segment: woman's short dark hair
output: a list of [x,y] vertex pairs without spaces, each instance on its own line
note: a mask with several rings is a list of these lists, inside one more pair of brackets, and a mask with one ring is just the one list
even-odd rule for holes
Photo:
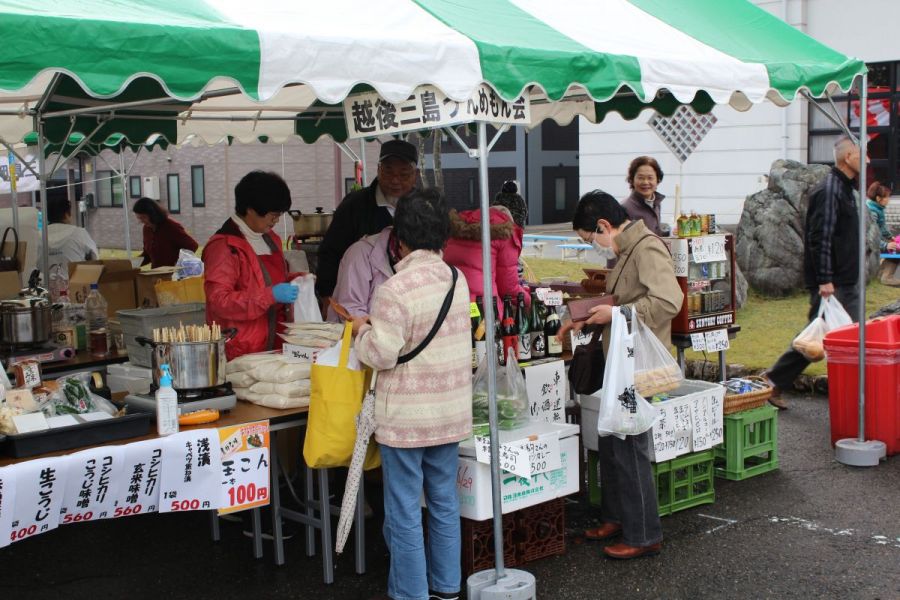
[[891,192],[889,188],[878,181],[874,181],[868,188],[867,193],[867,198],[874,201],[881,197],[890,196]]
[[600,190],[594,190],[583,195],[579,201],[573,219],[573,229],[578,229],[586,231],[595,231],[598,219],[603,219],[609,222],[612,227],[618,227],[627,220],[628,216],[625,210],[613,196]]
[[633,181],[637,171],[642,166],[650,166],[655,171],[658,182],[662,182],[664,174],[657,160],[649,156],[639,156],[631,161],[629,166],[626,180],[631,188],[634,189]]
[[132,210],[136,214],[146,215],[154,226],[158,226],[167,220],[167,212],[158,202],[146,197],[142,197],[135,202]]
[[291,195],[287,184],[277,173],[254,170],[243,177],[235,187],[235,213],[240,216],[245,216],[248,209],[252,208],[257,215],[263,216],[271,212],[283,213],[291,208]]
[[54,198],[48,198],[47,215],[48,223],[59,223],[64,221],[67,214],[71,214],[71,203],[67,197],[56,197]]
[[442,194],[436,189],[431,188],[420,190],[415,189],[402,197],[398,201],[394,217],[393,227],[398,239],[412,250],[425,250],[438,251],[443,249],[449,236],[450,225],[449,212]]

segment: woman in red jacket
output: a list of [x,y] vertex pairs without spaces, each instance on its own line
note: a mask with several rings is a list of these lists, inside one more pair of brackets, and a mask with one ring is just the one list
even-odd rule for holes
[[235,212],[209,240],[202,254],[205,270],[206,317],[208,323],[215,321],[224,328],[237,327],[237,334],[226,346],[226,356],[230,360],[242,355],[281,348],[282,340],[277,336],[279,323],[286,321],[287,311],[297,298],[298,288],[288,283],[290,276],[282,250],[281,240],[271,229],[291,206],[290,190],[283,179],[274,173],[254,171],[242,178],[235,188]]
[[[523,229],[515,223],[508,209],[502,206],[491,206],[489,212],[491,247],[491,267],[493,278],[493,288],[489,293],[500,301],[508,294],[515,298],[519,292],[524,292],[528,303],[530,299],[527,288],[521,285],[518,274],[518,260],[522,249]],[[444,261],[458,268],[466,277],[472,301],[478,296],[490,295],[484,290],[481,243],[481,210],[473,210],[458,212],[454,210],[450,211],[451,235],[444,251]]]
[[149,198],[143,197],[134,203],[133,211],[137,218],[143,225],[143,260],[142,265],[150,264],[152,268],[167,266],[175,266],[181,249],[186,249],[192,252],[197,250],[198,244],[185,230],[181,224],[171,219],[167,212],[156,202]]

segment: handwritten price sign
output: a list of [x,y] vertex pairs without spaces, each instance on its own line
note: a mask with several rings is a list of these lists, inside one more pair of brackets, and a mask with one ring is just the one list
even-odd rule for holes
[[227,501],[225,506],[219,509],[219,514],[224,514],[266,505],[270,502],[269,493],[270,472],[269,421],[262,421],[219,429],[222,468],[221,475]]
[[725,251],[725,235],[709,235],[692,238],[689,240],[693,262],[699,264],[703,263],[725,261],[727,257]]

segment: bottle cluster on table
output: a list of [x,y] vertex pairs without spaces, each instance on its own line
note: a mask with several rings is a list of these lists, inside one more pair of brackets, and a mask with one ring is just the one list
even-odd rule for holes
[[[519,362],[548,357],[558,357],[562,355],[562,344],[555,338],[561,326],[555,307],[545,305],[533,291],[531,295],[530,309],[526,305],[524,292],[519,292],[514,303],[512,295],[507,294],[503,298],[503,312],[501,317],[497,296],[492,297],[491,308],[494,312],[495,332],[495,340],[499,365],[504,367],[509,357]],[[472,346],[473,368],[477,368],[487,351],[486,340],[485,304],[483,296],[477,296],[475,302],[476,310],[472,310]]]

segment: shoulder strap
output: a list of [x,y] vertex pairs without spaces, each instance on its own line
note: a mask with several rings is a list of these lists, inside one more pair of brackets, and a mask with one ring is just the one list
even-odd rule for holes
[[451,266],[452,278],[450,289],[445,298],[434,325],[428,334],[419,345],[408,353],[400,356],[397,360],[397,364],[403,364],[410,361],[418,355],[430,343],[445,320],[452,303],[458,276],[457,270]]
[[632,255],[640,244],[647,239],[653,237],[658,237],[653,234],[647,234],[641,238],[634,244],[629,252],[626,256],[622,264],[622,268],[619,273],[620,275],[617,279],[612,289],[609,293],[614,294],[615,289],[621,279],[621,275],[624,269],[630,259]]

